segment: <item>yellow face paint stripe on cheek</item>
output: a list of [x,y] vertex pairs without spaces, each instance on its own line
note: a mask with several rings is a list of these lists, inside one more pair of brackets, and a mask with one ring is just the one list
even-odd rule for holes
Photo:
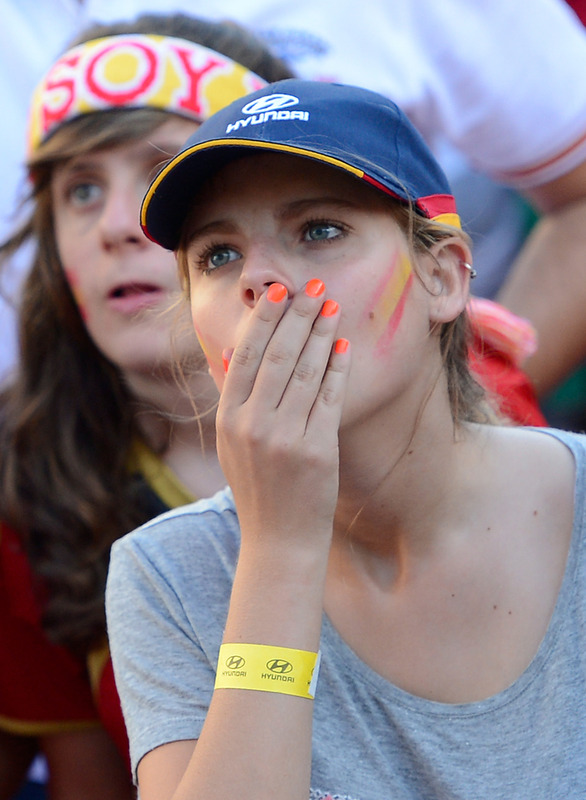
[[211,368],[219,363],[216,358],[215,362],[204,342],[201,334],[198,329],[194,323],[194,329],[199,345],[208,364]]
[[413,278],[411,263],[406,254],[398,254],[391,267],[390,274],[386,275],[374,294],[372,309],[369,314],[369,318],[373,321],[378,331],[375,352],[378,356],[383,354],[397,329],[403,314],[405,303]]
[[208,361],[209,363],[209,354],[207,351],[203,341],[197,329],[195,331],[198,342],[201,349],[204,355]]

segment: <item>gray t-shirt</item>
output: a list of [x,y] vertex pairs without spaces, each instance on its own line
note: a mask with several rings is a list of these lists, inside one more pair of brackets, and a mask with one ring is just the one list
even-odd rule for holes
[[[338,635],[324,615],[321,645],[322,661],[315,701],[311,800],[542,800],[586,798],[586,525],[584,505],[586,437],[550,431],[572,450],[576,463],[575,517],[572,541],[562,587],[548,630],[531,664],[508,689],[485,700],[466,704],[443,704],[419,698],[397,688],[365,665]],[[166,742],[199,738],[213,688],[215,670],[239,548],[239,528],[230,491],[225,489],[213,498],[168,512],[114,544],[107,593],[108,626],[116,677],[129,732],[133,770],[144,753]],[[242,736],[246,736],[246,720],[242,722]]]

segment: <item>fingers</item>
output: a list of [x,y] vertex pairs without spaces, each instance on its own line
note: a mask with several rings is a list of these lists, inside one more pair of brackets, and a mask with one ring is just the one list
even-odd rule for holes
[[340,315],[338,303],[326,297],[324,284],[315,278],[290,301],[282,284],[273,284],[259,301],[248,330],[231,357],[228,381],[231,403],[242,404],[254,393],[256,404],[268,413],[278,408],[295,410],[306,419],[317,399],[327,407],[339,393],[337,387],[347,372],[348,350],[335,352],[334,344]]
[[338,441],[340,422],[350,365],[350,349],[347,340],[336,338],[341,311],[335,301],[326,299],[323,282],[312,281],[290,300],[279,285],[275,285],[259,300],[251,316],[243,339],[237,344],[230,360],[217,414],[218,453],[224,473],[233,491],[243,531],[264,532],[270,537],[293,531],[298,540],[317,527],[330,533],[337,499],[339,462]]
[[230,373],[222,394],[222,404],[226,404],[228,395],[227,388],[229,383],[229,394],[231,402],[242,405],[248,398],[256,381],[258,371],[266,349],[287,307],[287,289],[281,284],[276,283],[271,285],[257,305],[250,326],[241,340],[231,354],[228,366],[227,351],[223,355],[225,371]]
[[335,382],[334,378],[337,373],[341,377],[347,373],[342,367],[349,362],[336,357],[335,339],[340,315],[338,304],[334,301],[328,299],[323,304],[300,351],[280,400],[280,409],[295,411],[304,416],[308,417],[318,399],[327,406],[333,403]]
[[345,395],[350,364],[350,344],[347,339],[340,338],[336,341],[323,379],[315,402],[312,407],[311,414],[308,420],[307,431],[311,435],[311,429],[319,431],[323,430],[327,423],[336,422],[335,429],[339,426]]

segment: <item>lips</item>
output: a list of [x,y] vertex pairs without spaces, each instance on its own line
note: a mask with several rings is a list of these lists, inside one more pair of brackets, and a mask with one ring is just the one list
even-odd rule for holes
[[164,297],[164,293],[161,287],[157,285],[148,283],[133,282],[116,286],[108,293],[108,305],[113,309],[123,314],[130,315],[134,314],[144,309],[158,305]]

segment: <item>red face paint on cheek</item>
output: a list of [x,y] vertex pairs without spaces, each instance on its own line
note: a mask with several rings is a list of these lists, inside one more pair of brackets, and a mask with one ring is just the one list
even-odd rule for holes
[[368,318],[375,331],[376,340],[375,355],[383,355],[391,342],[403,316],[406,301],[412,285],[413,275],[410,261],[406,254],[398,252],[395,256],[389,269],[373,293],[369,306]]
[[88,312],[82,293],[77,275],[73,270],[66,270],[65,275],[81,317],[85,324],[88,319]]
[[194,322],[193,324],[194,330],[200,347],[211,371],[217,370],[221,370],[222,375],[224,373],[222,357],[222,352],[216,353],[218,348],[209,345],[204,339],[203,335]]

